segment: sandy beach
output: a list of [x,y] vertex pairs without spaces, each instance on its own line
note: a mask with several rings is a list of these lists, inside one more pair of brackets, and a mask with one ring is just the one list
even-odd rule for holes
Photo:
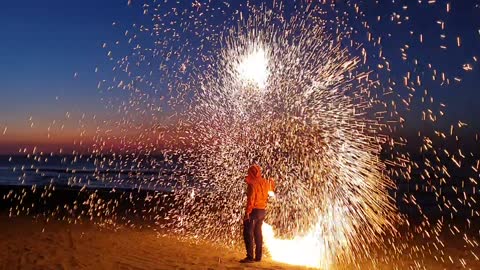
[[[24,217],[9,218],[3,214],[0,218],[0,269],[148,269],[307,269],[273,262],[267,257],[261,263],[247,264],[241,264],[237,261],[244,256],[240,248],[230,248],[199,241],[193,242],[174,235],[170,235],[158,232],[152,227],[125,227],[107,228],[87,222],[80,224],[71,224],[61,221],[46,221],[40,218]],[[375,258],[369,261],[361,262],[356,266],[341,266],[334,269],[480,269],[480,262],[476,260],[468,261],[466,267],[457,262],[458,258],[465,255],[461,247],[448,250],[455,261],[454,265],[448,261],[442,263],[433,259],[435,254],[427,256],[422,260],[426,268],[416,264],[414,260],[408,256],[398,260],[394,260],[389,263],[381,263],[382,258]]]
[[239,250],[222,247],[206,243],[195,243],[172,236],[164,236],[152,229],[128,228],[102,228],[97,225],[89,224],[69,224],[65,222],[55,221],[46,222],[26,217],[9,218],[3,215],[0,219],[0,269],[137,269],[298,269],[302,268],[274,263],[267,258],[260,263],[243,265],[237,262],[243,255]]
[[[168,226],[162,226],[163,219],[168,207],[158,212],[148,210],[160,205],[174,207],[169,196],[162,193],[153,194],[160,199],[149,201],[145,199],[152,194],[148,191],[130,191],[127,196],[122,192],[113,193],[107,190],[86,190],[80,193],[74,189],[59,189],[47,192],[34,192],[21,187],[0,187],[0,194],[0,247],[0,269],[177,269],[308,269],[274,262],[266,255],[261,263],[241,264],[237,262],[245,256],[241,241],[235,246],[225,246],[207,241],[187,239],[177,232],[173,232]],[[438,237],[445,249],[437,250],[434,245],[441,245],[432,238],[428,239],[418,235],[407,239],[384,239],[394,245],[386,244],[385,247],[395,247],[397,254],[392,256],[394,250],[379,250],[369,258],[354,262],[349,265],[337,265],[328,270],[339,269],[434,269],[480,269],[478,238],[480,230],[478,219],[471,219],[473,225],[467,230],[465,222],[460,221],[455,225],[469,233],[468,245],[463,239],[463,235],[459,234],[455,237],[443,234]],[[119,201],[118,205],[107,215],[103,203],[99,204],[95,203],[85,209],[85,202],[91,203],[93,193],[95,202]],[[79,215],[81,210],[85,210],[84,215]],[[74,212],[75,204],[79,207]]]

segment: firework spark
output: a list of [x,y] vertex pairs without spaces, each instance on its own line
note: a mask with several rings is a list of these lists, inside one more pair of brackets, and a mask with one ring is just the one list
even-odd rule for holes
[[[93,176],[116,188],[132,181],[137,188],[167,188],[176,195],[165,219],[171,221],[164,226],[196,239],[200,237],[228,244],[238,244],[245,195],[244,174],[252,161],[261,164],[267,176],[277,181],[276,197],[270,204],[268,222],[264,227],[265,242],[272,259],[286,263],[325,268],[344,263],[356,263],[357,259],[374,257],[377,249],[386,250],[386,260],[394,261],[396,256],[410,256],[419,268],[425,265],[425,254],[431,254],[438,261],[467,265],[463,257],[457,263],[446,250],[445,235],[462,236],[469,257],[478,260],[478,240],[469,232],[480,215],[478,208],[479,154],[462,149],[460,133],[469,127],[462,121],[445,124],[444,115],[448,104],[438,102],[430,88],[458,86],[466,75],[478,71],[477,56],[473,53],[466,59],[453,59],[449,65],[458,65],[459,74],[447,74],[440,57],[446,51],[463,50],[461,55],[467,55],[467,39],[457,34],[449,36],[448,18],[456,12],[458,3],[439,1],[418,1],[410,3],[355,1],[292,1],[275,1],[271,4],[260,3],[194,2],[191,7],[165,0],[161,3],[150,1],[140,6],[142,19],[120,32],[126,40],[102,44],[115,76],[98,84],[103,91],[121,90],[122,98],[106,98],[107,106],[122,116],[122,120],[97,127],[92,157],[97,167]],[[86,202],[88,216],[112,215],[115,203],[100,201],[94,193]],[[433,9],[439,14],[426,29],[415,21],[414,9]],[[73,176],[68,184],[86,187],[80,177]],[[127,170],[131,177],[126,180],[119,176]],[[43,159],[34,148],[32,155],[37,160]],[[403,135],[413,128],[417,137]],[[128,46],[130,54],[124,55],[121,45]],[[119,174],[114,176],[104,172],[112,168]],[[114,22],[114,29],[120,29],[123,24]],[[413,241],[416,236],[424,240],[421,244]],[[459,219],[465,226],[464,230],[456,224]],[[148,175],[151,170],[163,172]],[[112,148],[113,141],[121,150]],[[158,211],[155,205],[149,212]]]
[[[362,92],[364,84],[352,81],[364,75],[355,69],[359,60],[340,46],[341,38],[330,38],[321,24],[297,24],[294,19],[282,25],[285,36],[277,37],[279,30],[262,25],[262,21],[272,22],[273,17],[253,17],[246,25],[225,38],[226,43],[212,69],[205,71],[206,75],[200,77],[194,103],[184,116],[195,131],[196,153],[190,156],[189,170],[196,172],[195,179],[211,191],[205,203],[196,206],[185,222],[193,223],[190,227],[201,228],[194,232],[218,238],[230,238],[238,233],[238,225],[217,227],[209,214],[220,217],[221,224],[232,222],[232,214],[223,217],[222,213],[236,213],[233,220],[239,220],[244,194],[241,179],[247,165],[254,161],[265,165],[268,176],[279,180],[277,201],[270,210],[272,224],[286,235],[295,235],[292,241],[275,239],[269,231],[266,243],[274,259],[305,265],[327,267],[337,261],[351,261],[369,246],[373,246],[382,234],[396,232],[393,225],[397,218],[393,200],[388,194],[388,189],[395,187],[384,173],[385,167],[379,159],[380,145],[383,139],[373,132],[379,123],[362,115],[369,107]],[[306,244],[299,252],[310,249],[319,250],[314,257],[308,256],[294,257],[299,244]],[[226,201],[220,207],[217,201]],[[301,32],[301,36],[290,34]]]
[[[170,130],[180,141],[170,142],[164,131],[158,132],[158,139],[168,145],[162,153],[165,160],[175,160],[180,175],[188,175],[175,188],[179,207],[169,213],[176,229],[195,237],[204,237],[226,243],[235,243],[238,238],[244,197],[243,174],[250,162],[256,161],[264,167],[267,176],[275,178],[278,183],[276,198],[269,210],[269,224],[265,226],[266,243],[273,259],[289,263],[327,268],[335,263],[356,261],[357,257],[370,257],[374,249],[393,244],[394,255],[405,252],[406,248],[394,244],[401,225],[413,226],[396,206],[405,203],[420,211],[420,215],[428,221],[414,194],[403,191],[417,172],[423,170],[419,178],[430,179],[433,174],[443,180],[450,176],[431,138],[423,134],[421,152],[431,152],[434,158],[426,157],[423,167],[405,150],[409,141],[396,133],[407,125],[405,118],[418,93],[425,93],[419,98],[423,104],[434,104],[428,90],[417,91],[429,77],[416,71],[421,60],[409,55],[409,43],[400,47],[402,61],[413,64],[399,82],[391,78],[395,66],[380,45],[392,35],[375,35],[360,4],[345,3],[343,14],[334,2],[330,5],[298,1],[296,7],[286,16],[286,3],[280,1],[272,5],[250,4],[245,7],[224,3],[223,7],[202,3],[180,11],[174,4],[167,13],[171,4],[143,6],[144,14],[152,14],[153,27],[140,26],[140,32],[156,37],[153,49],[144,48],[144,44],[134,45],[136,54],[118,61],[115,70],[122,70],[112,87],[132,90],[128,104],[122,104],[118,111],[126,111],[124,123],[133,123],[139,117],[153,126],[162,121],[156,109],[166,107],[150,97],[164,88],[169,90],[167,110],[174,111],[175,123],[160,130]],[[400,27],[410,19],[408,5],[395,10],[389,18],[393,25]],[[448,84],[462,78],[450,77],[428,62],[432,81]],[[443,115],[445,106],[441,105],[438,109],[426,108],[422,112],[423,121],[435,122]],[[438,230],[427,222],[411,230],[439,236]],[[410,30],[411,39],[427,45],[430,36]],[[157,133],[156,127],[138,131],[144,139],[150,138],[149,133]],[[129,143],[144,149],[153,148],[137,140]],[[461,63],[464,71],[474,70],[473,65]],[[461,48],[462,40],[458,35],[455,39],[456,47]],[[172,45],[184,42],[181,48],[172,51]],[[175,149],[179,144],[189,149],[182,152]],[[382,23],[384,19],[380,14],[373,23]],[[444,209],[452,209],[450,200],[443,200],[447,204]],[[159,84],[155,82],[156,75],[166,81]],[[452,14],[452,5],[448,3],[445,11]],[[220,13],[226,16],[220,24],[217,17]],[[447,159],[461,166],[453,155]],[[445,21],[435,22],[445,29]],[[446,138],[443,132],[435,131],[441,137]],[[159,66],[159,70],[151,70],[150,66]],[[125,35],[136,37],[128,30]],[[439,199],[442,193],[433,191]],[[380,241],[385,235],[390,241]],[[413,247],[410,254],[419,253]],[[305,250],[317,250],[311,255]]]

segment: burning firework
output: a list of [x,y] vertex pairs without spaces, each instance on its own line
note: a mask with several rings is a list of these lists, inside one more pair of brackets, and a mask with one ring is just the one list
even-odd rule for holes
[[[281,23],[278,29],[274,23],[280,19],[267,10],[259,10],[244,25],[229,31],[221,51],[208,69],[197,77],[198,84],[189,87],[195,94],[191,105],[184,115],[185,122],[181,129],[189,129],[190,139],[194,144],[195,153],[190,154],[187,169],[193,172],[197,183],[209,192],[206,199],[200,204],[191,205],[186,222],[198,234],[227,241],[237,236],[245,194],[242,180],[247,165],[254,161],[266,166],[268,176],[278,180],[277,201],[270,210],[269,220],[282,234],[296,236],[292,241],[275,239],[270,231],[266,243],[273,259],[303,265],[327,267],[337,261],[350,261],[374,247],[381,235],[394,233],[398,218],[393,200],[387,192],[395,186],[385,174],[385,167],[379,156],[383,138],[377,134],[379,123],[365,115],[370,106],[365,88],[366,74],[357,70],[358,59],[341,46],[342,36],[332,38],[318,20],[295,17]],[[294,251],[314,250],[314,255],[296,256]]]
[[[463,122],[445,124],[442,120],[447,105],[435,101],[429,88],[453,86],[462,81],[462,74],[477,70],[478,57],[452,59],[463,73],[450,75],[443,72],[438,51],[465,46],[461,37],[448,38],[444,19],[433,22],[438,29],[439,43],[416,23],[412,26],[415,8],[433,9],[451,15],[453,4],[442,1],[414,1],[412,5],[374,1],[274,1],[270,4],[256,2],[238,3],[193,1],[192,6],[166,0],[161,3],[150,1],[142,5],[143,18],[121,32],[127,40],[115,44],[126,45],[131,53],[120,57],[125,51],[107,43],[103,44],[116,76],[110,81],[100,81],[99,89],[122,90],[122,99],[107,99],[107,105],[123,117],[118,122],[106,124],[119,128],[118,133],[98,127],[92,158],[99,169],[93,175],[116,188],[124,183],[120,176],[126,170],[136,188],[166,189],[176,196],[167,208],[162,199],[148,197],[148,202],[157,201],[147,213],[168,209],[166,225],[156,216],[158,223],[195,238],[206,238],[228,244],[238,244],[245,194],[244,175],[252,161],[261,164],[267,177],[276,179],[277,189],[264,228],[265,242],[272,259],[286,263],[325,268],[342,263],[356,263],[360,257],[373,258],[376,251],[384,249],[388,260],[408,254],[419,268],[425,265],[425,254],[434,254],[435,260],[454,263],[454,259],[446,252],[444,237],[461,235],[469,257],[477,259],[478,240],[472,237],[470,231],[480,215],[478,208],[478,175],[480,163],[478,154],[462,150],[459,132],[467,127]],[[99,201],[94,193],[87,201],[89,216],[114,214],[116,203]],[[120,146],[121,154],[108,147],[111,141]],[[422,131],[413,119],[416,113],[420,114]],[[82,180],[75,177],[69,183],[82,186]],[[112,176],[104,172],[112,167],[119,173]],[[412,46],[425,56],[412,54]],[[417,236],[426,241],[420,244],[414,241]],[[463,257],[458,259],[462,266],[467,266]],[[408,135],[412,128],[417,137]]]
[[[413,193],[405,192],[404,186],[421,170],[420,178],[430,178],[431,174],[441,179],[449,174],[444,161],[428,136],[423,136],[422,153],[433,151],[432,158],[425,155],[425,167],[405,149],[409,142],[397,132],[405,126],[417,87],[421,86],[424,75],[409,70],[400,83],[391,77],[393,66],[380,45],[389,37],[374,35],[360,4],[333,4],[296,1],[294,8],[281,1],[271,4],[206,4],[198,2],[183,10],[167,2],[165,6],[143,5],[145,15],[152,12],[153,27],[140,26],[140,31],[156,38],[154,48],[141,49],[143,44],[136,45],[137,52],[128,59],[124,57],[115,68],[123,71],[115,82],[125,77],[117,86],[132,90],[129,104],[122,109],[126,111],[124,123],[135,123],[135,119],[148,117],[154,127],[166,119],[159,118],[158,107],[172,112],[173,124],[162,128],[140,128],[139,133],[145,140],[128,143],[151,153],[157,147],[142,145],[152,132],[164,146],[162,153],[165,160],[174,160],[180,175],[188,176],[174,186],[178,206],[169,213],[175,228],[195,237],[206,237],[223,242],[235,243],[238,238],[245,194],[242,178],[250,162],[262,164],[268,177],[274,177],[278,183],[276,198],[269,209],[268,224],[264,228],[266,244],[273,259],[289,263],[327,268],[338,262],[355,262],[358,257],[370,257],[375,249],[387,247],[393,251],[388,257],[406,252],[408,248],[395,243],[394,236],[412,238],[411,232],[403,235],[397,230],[403,225],[411,225],[413,230],[430,236],[440,234],[443,221],[431,225]],[[404,203],[412,205],[419,210],[424,222],[416,226],[396,207]],[[168,105],[158,104],[155,94],[163,89],[169,89]],[[433,72],[433,80],[441,78],[443,84],[451,83],[449,77],[428,65]],[[398,26],[410,16],[394,12],[390,20]],[[422,113],[424,120],[438,121],[434,109],[425,109]],[[436,198],[444,201],[448,209],[454,205],[440,193],[434,190]],[[409,44],[401,48],[403,61],[407,61]],[[429,181],[423,187],[436,189],[438,185]],[[170,140],[163,130],[169,130],[177,140]],[[420,33],[420,43],[424,42],[425,36]],[[437,112],[443,116],[443,104]],[[420,60],[414,59],[415,70]],[[178,151],[179,145],[189,150]],[[152,70],[150,66],[159,66],[159,70]],[[161,13],[171,6],[171,12]],[[422,101],[429,95],[426,89]],[[409,252],[417,254],[415,246]],[[461,38],[455,41],[461,47]],[[159,84],[154,78],[163,78]]]
[[[220,212],[229,212],[241,209],[244,186],[241,180],[245,165],[254,160],[271,168],[268,175],[279,180],[278,193],[281,201],[270,210],[273,223],[288,234],[296,235],[311,228],[325,253],[320,252],[317,264],[331,261],[337,256],[352,256],[351,252],[360,243],[375,242],[377,236],[386,230],[392,229],[392,222],[395,212],[392,201],[388,199],[387,188],[394,186],[383,174],[384,167],[378,157],[380,139],[367,134],[373,123],[355,115],[356,104],[344,95],[350,81],[345,74],[354,68],[355,59],[349,59],[345,52],[338,51],[338,47],[326,40],[308,40],[306,33],[301,44],[270,40],[262,41],[275,47],[268,58],[258,54],[269,49],[250,50],[252,36],[243,37],[236,35],[237,40],[244,40],[246,49],[242,50],[237,43],[228,49],[218,69],[219,74],[212,76],[221,79],[206,84],[190,117],[193,123],[202,123],[194,135],[208,140],[200,144],[197,151],[208,158],[191,163],[199,172],[199,180],[223,191],[211,198],[214,203],[223,197],[232,198]],[[245,62],[253,59],[258,61],[248,63],[257,67],[255,77],[250,74],[235,73]],[[207,227],[212,234],[230,236],[223,230],[237,230],[238,226],[214,229]],[[210,217],[201,215],[192,219],[205,224],[211,222]],[[200,206],[211,212],[210,204]],[[319,31],[310,37],[322,37]],[[268,73],[272,74],[265,83],[264,79]],[[247,55],[235,55],[239,50]]]

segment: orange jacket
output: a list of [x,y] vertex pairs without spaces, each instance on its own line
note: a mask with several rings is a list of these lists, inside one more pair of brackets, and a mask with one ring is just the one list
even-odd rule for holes
[[259,165],[254,165],[249,168],[248,172],[248,176],[246,177],[247,189],[247,197],[246,214],[247,216],[251,213],[254,208],[259,209],[265,209],[267,206],[268,196],[268,192],[274,190],[274,183],[273,179],[264,179],[261,174],[261,169]]

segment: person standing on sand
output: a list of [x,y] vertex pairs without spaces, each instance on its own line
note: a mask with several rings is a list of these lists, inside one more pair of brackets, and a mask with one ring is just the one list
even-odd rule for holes
[[[261,261],[262,255],[263,238],[262,231],[262,225],[266,215],[266,210],[269,194],[269,192],[273,192],[274,187],[274,183],[272,179],[267,180],[262,177],[260,166],[255,164],[250,167],[246,178],[247,188],[247,200],[246,211],[243,223],[243,233],[247,256],[239,262],[244,263],[250,263],[256,261]],[[255,258],[253,251],[254,243],[255,241]]]

